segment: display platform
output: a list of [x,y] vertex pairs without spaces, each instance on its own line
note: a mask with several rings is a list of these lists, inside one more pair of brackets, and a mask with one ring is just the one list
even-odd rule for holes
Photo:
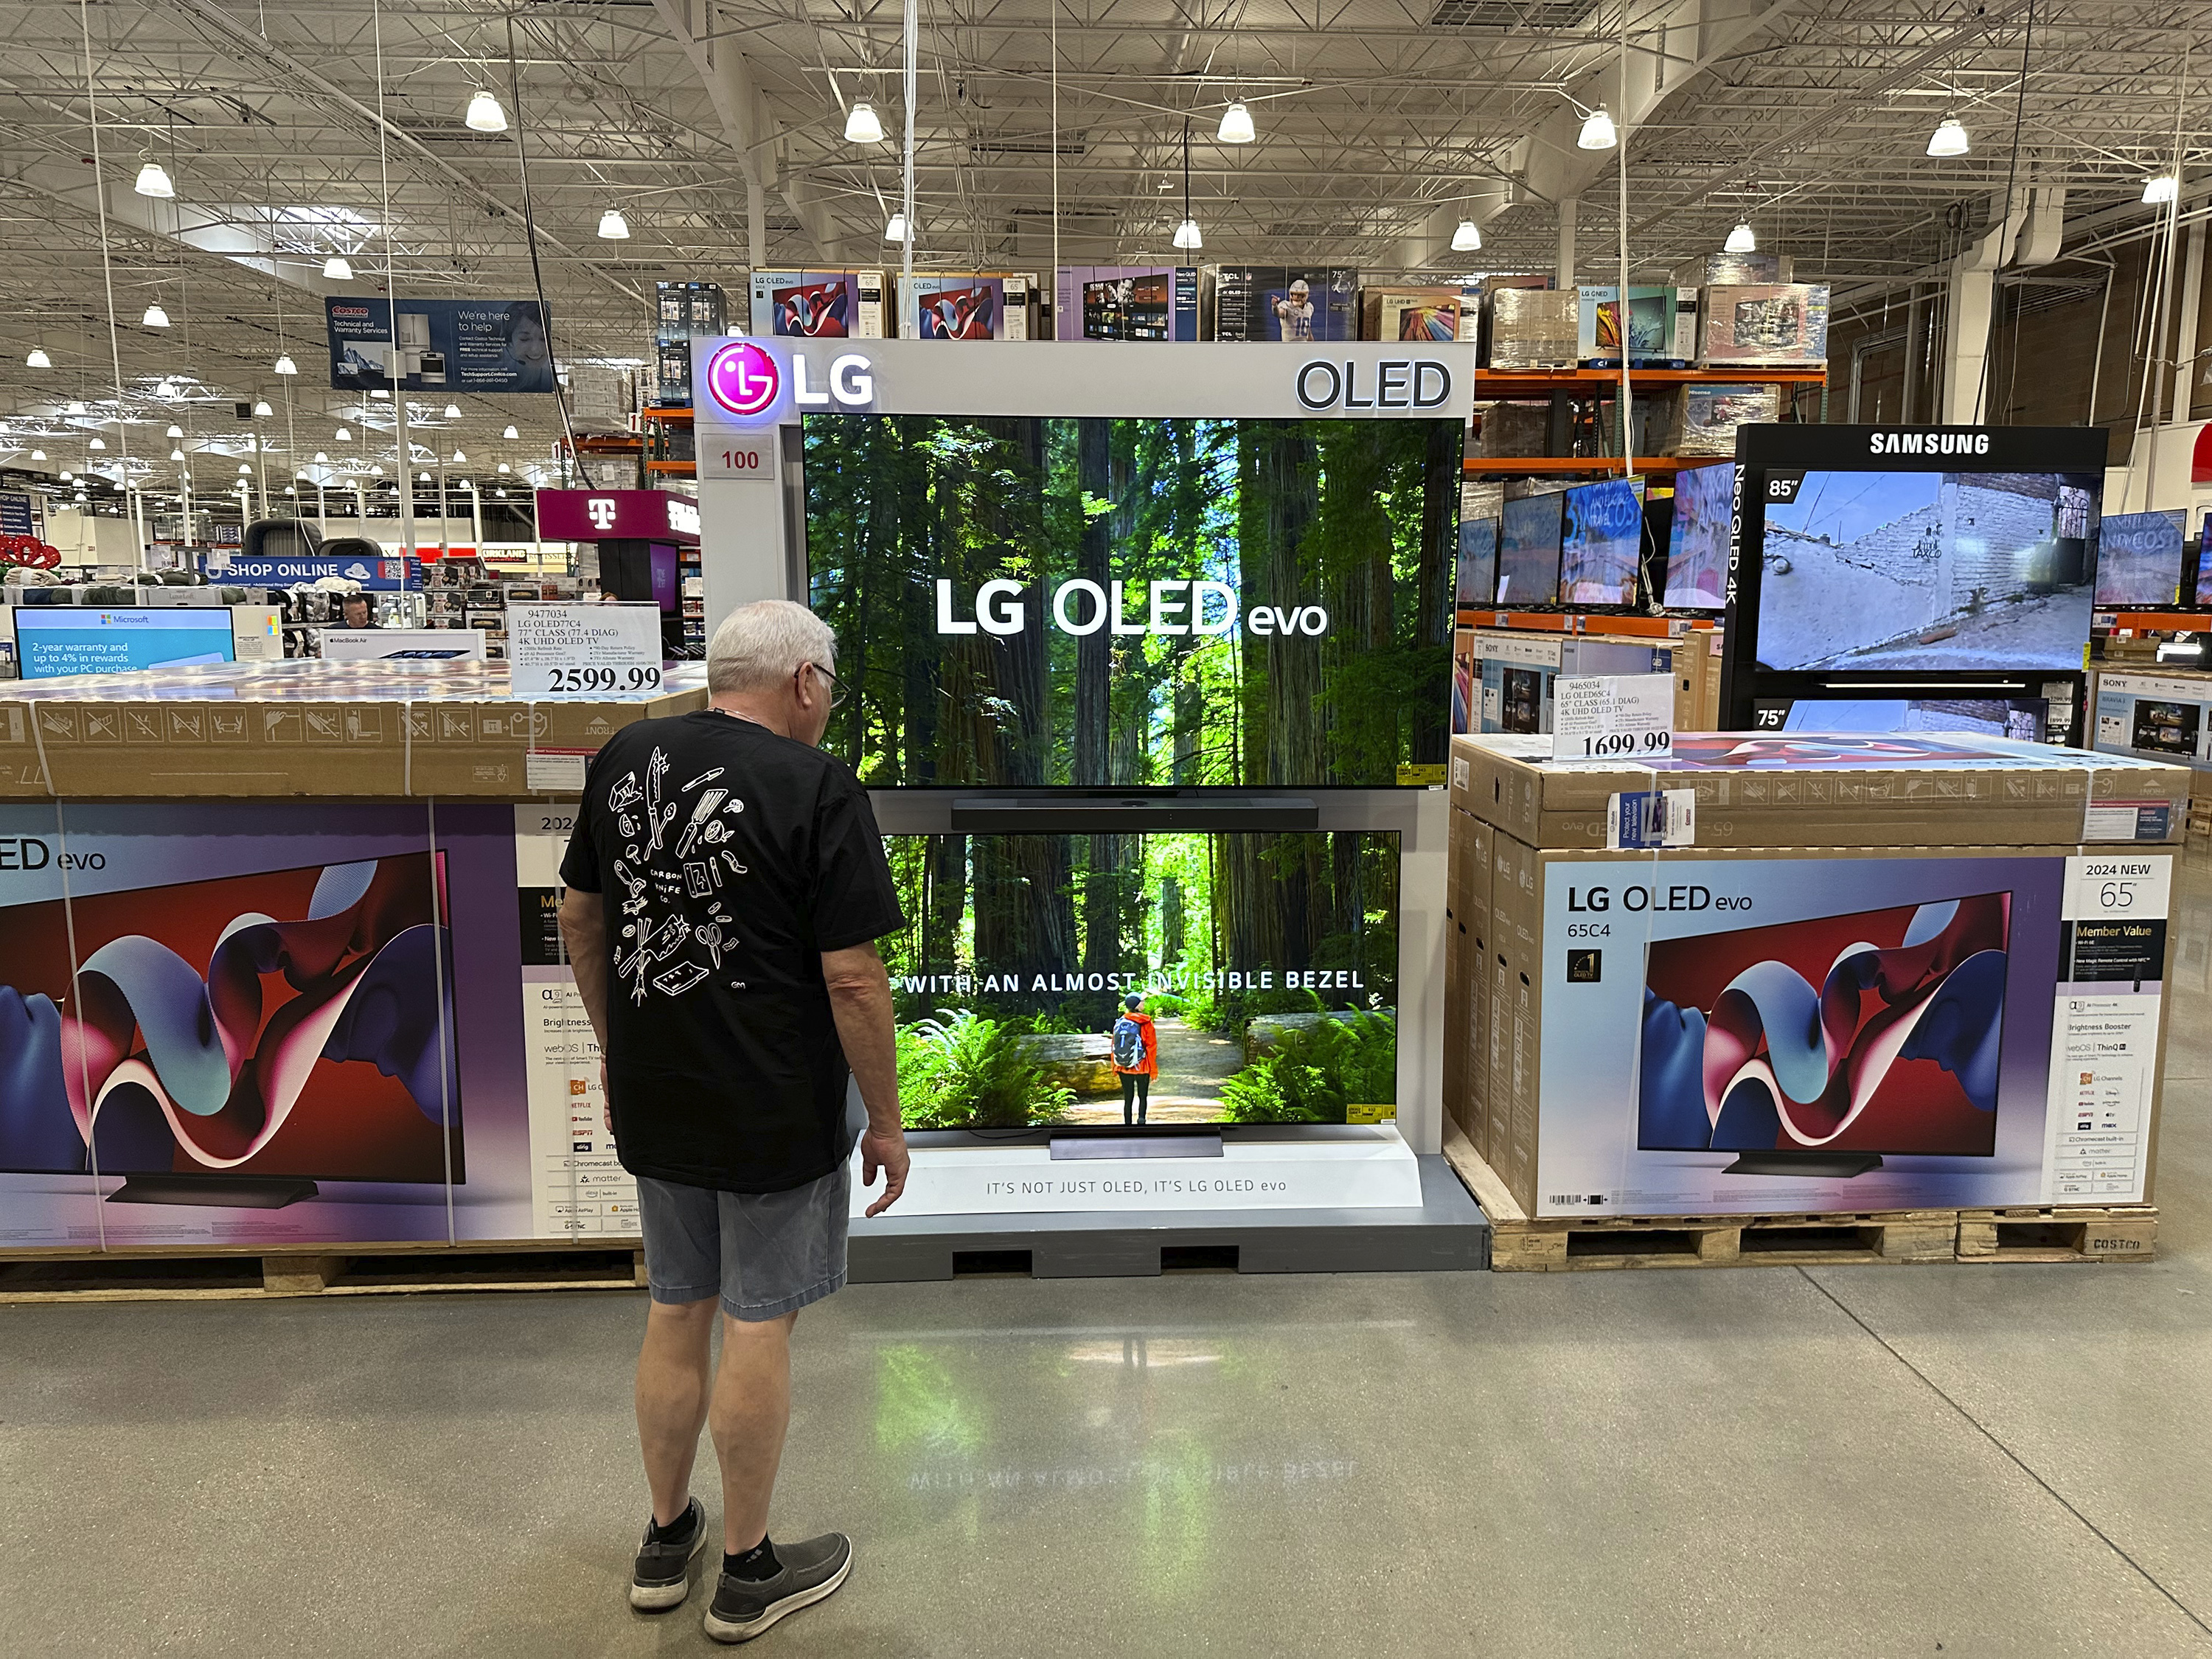
[[848,1253],[850,1283],[884,1283],[945,1279],[975,1273],[1025,1273],[1036,1278],[1148,1277],[1171,1271],[1211,1269],[1255,1273],[1485,1270],[1490,1264],[1490,1228],[1481,1212],[1440,1155],[1408,1155],[1419,1187],[1417,1202],[1393,1206],[1276,1208],[1139,1208],[1060,1213],[935,1215],[908,1212],[905,1206],[880,1218],[853,1221]]

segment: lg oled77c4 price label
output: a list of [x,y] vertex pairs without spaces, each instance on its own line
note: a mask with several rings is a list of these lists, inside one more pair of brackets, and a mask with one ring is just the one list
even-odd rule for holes
[[1552,756],[1554,760],[1629,762],[1647,761],[1671,754],[1674,684],[1670,674],[1620,677],[1563,678],[1556,682],[1553,695],[1553,738]]
[[507,610],[507,649],[513,693],[517,696],[580,695],[624,698],[657,695],[662,685],[662,647],[659,610],[655,605],[517,605]]

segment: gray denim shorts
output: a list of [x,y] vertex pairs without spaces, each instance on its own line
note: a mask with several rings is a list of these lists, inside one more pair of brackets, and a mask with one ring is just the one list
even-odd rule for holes
[[836,1170],[800,1188],[766,1194],[734,1194],[638,1176],[636,1181],[651,1297],[655,1302],[682,1304],[719,1296],[724,1312],[739,1321],[763,1322],[792,1313],[839,1290],[846,1281],[850,1169],[842,1163]]

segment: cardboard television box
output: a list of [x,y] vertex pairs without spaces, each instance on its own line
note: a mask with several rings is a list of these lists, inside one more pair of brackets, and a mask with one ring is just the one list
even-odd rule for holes
[[1064,266],[1058,269],[1054,319],[1054,337],[1060,340],[1088,339],[1194,342],[1207,337],[1205,325],[1212,320],[1213,271],[1194,266]]
[[1225,266],[1215,269],[1214,337],[1222,341],[1257,342],[1350,341],[1359,337],[1358,271],[1347,267]]
[[[1694,356],[1677,354],[1677,292],[1673,287],[1630,286],[1629,323],[1625,349],[1631,366],[1686,368]],[[1618,285],[1583,285],[1577,288],[1577,357],[1583,364],[1592,367],[1619,367],[1624,354]]]
[[2100,752],[2161,760],[2193,768],[2202,779],[2212,767],[2212,675],[2197,674],[2116,672],[2107,669],[2094,674],[2090,696],[2094,746]]
[[2142,1202],[2149,1192],[2170,956],[2171,851],[2073,846],[1741,848],[1632,854],[1534,848],[1493,833],[1490,1067],[1484,1104],[1488,1162],[1530,1216],[1695,1215]]
[[1818,368],[1826,363],[1830,290],[1826,285],[1781,284],[1708,286],[1704,295],[1698,366],[1711,369],[1741,366]]
[[892,277],[898,292],[897,333],[902,337],[951,341],[1032,339],[1036,334],[1036,283],[1029,274],[1011,272],[916,271],[911,278]]
[[617,729],[636,720],[687,713],[705,704],[695,672],[652,697],[517,699],[508,695],[503,663],[448,663],[422,671],[396,671],[390,664],[295,660],[32,682],[0,698],[0,799],[487,797],[508,799],[577,792],[588,759]]
[[809,338],[884,338],[885,332],[884,273],[882,270],[756,270],[750,276],[750,313],[756,333]]
[[1371,341],[1415,342],[1428,343],[1457,341],[1461,335],[1462,290],[1459,286],[1371,287],[1361,290],[1361,338]]
[[[1565,678],[1674,674],[1675,650],[1672,641],[1534,631],[1475,629],[1473,643],[1476,695],[1471,712],[1482,733],[1547,734],[1553,728],[1553,696],[1557,680]],[[1681,725],[1687,709],[1678,690],[1676,720]]]
[[1486,290],[1485,298],[1486,336],[1482,357],[1488,367],[1501,371],[1573,368],[1577,366],[1578,299],[1577,290],[1500,287]]

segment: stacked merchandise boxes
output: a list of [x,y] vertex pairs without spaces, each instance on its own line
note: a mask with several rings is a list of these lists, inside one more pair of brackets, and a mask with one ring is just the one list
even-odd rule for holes
[[1214,272],[1196,266],[1080,266],[1059,268],[1054,313],[1054,337],[1060,340],[1091,339],[1192,342],[1210,337],[1212,325]]
[[[1625,354],[1632,367],[1686,368],[1694,361],[1697,351],[1693,307],[1685,318],[1674,287],[1632,287]],[[1577,289],[1577,356],[1584,365],[1593,367],[1619,367],[1624,356],[1618,287],[1585,284]]]
[[1455,341],[1462,337],[1462,289],[1455,284],[1449,286],[1371,287],[1362,291],[1361,337],[1367,340],[1434,343]]
[[[1555,684],[1559,678],[1674,674],[1676,649],[1674,641],[1479,629],[1464,630],[1455,652],[1467,654],[1474,695],[1470,700],[1471,732],[1549,733],[1552,730]],[[1688,690],[1678,695],[1678,725],[1686,725],[1694,710],[1682,702]]]
[[1826,361],[1829,290],[1826,285],[1790,284],[1713,285],[1705,289],[1698,363],[1703,368],[1762,367],[1824,367]]
[[657,408],[690,408],[693,401],[690,341],[725,334],[731,319],[726,317],[722,289],[712,282],[663,282],[656,283],[655,381],[649,402]]
[[636,407],[635,380],[629,371],[603,365],[575,364],[568,369],[569,425],[577,434],[611,434],[628,433],[631,414]]
[[750,279],[750,316],[755,331],[779,336],[813,338],[881,338],[885,337],[888,314],[884,305],[885,274],[882,270],[754,271]]
[[1777,385],[1691,385],[1672,389],[1656,401],[1654,438],[1664,452],[1679,457],[1733,457],[1735,448],[1735,432],[1740,425],[1772,423],[1780,418],[1782,394]]
[[1486,291],[1485,298],[1486,334],[1483,361],[1492,369],[1532,371],[1576,368],[1577,364],[1579,303],[1576,290],[1498,286]]
[[1268,266],[1220,267],[1215,273],[1215,338],[1224,341],[1341,341],[1359,338],[1358,273],[1352,269]]
[[899,292],[898,332],[902,337],[952,341],[1027,340],[1036,337],[1036,283],[1030,274],[1006,272],[917,271],[909,278],[896,278]]
[[1530,1217],[1717,1215],[2140,1202],[2147,1197],[2171,960],[2169,896],[2190,775],[2183,767],[1996,739],[1727,733],[1676,737],[1673,756],[1649,765],[1553,763],[1540,738],[1457,738],[1451,763],[1453,911],[1484,944],[1461,949],[1459,1096],[1447,1104],[1475,1149]]
[[[2201,775],[2212,774],[2212,674],[2197,673],[2117,672],[2108,667],[2095,675],[2089,701],[2094,712],[2094,744],[2098,751],[2167,761],[2197,769]],[[2212,785],[2200,787],[2200,793],[2212,793]]]

